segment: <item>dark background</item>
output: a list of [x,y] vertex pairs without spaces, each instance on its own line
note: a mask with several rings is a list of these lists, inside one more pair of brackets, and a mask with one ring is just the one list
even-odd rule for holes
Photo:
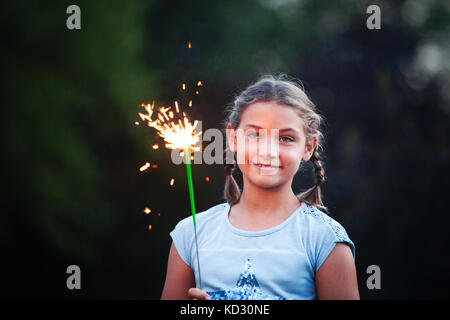
[[[450,6],[447,1],[298,1],[292,0],[214,1],[10,1],[2,5],[2,107],[1,126],[2,152],[2,207],[0,219],[1,266],[0,285],[2,298],[159,299],[162,291],[171,241],[169,233],[180,219],[191,215],[185,167],[172,164],[168,148],[152,149],[152,144],[162,142],[152,129],[135,125],[141,104],[155,100],[157,105],[170,105],[177,98],[183,107],[192,98],[195,104],[188,112],[190,119],[203,120],[203,130],[220,127],[225,105],[232,101],[233,96],[263,74],[282,72],[299,79],[325,119],[326,138],[323,157],[326,179],[322,192],[331,216],[342,224],[356,245],[356,261],[361,299],[416,299],[449,298],[449,195],[450,41]],[[193,165],[196,210],[200,212],[223,201],[224,173],[221,165]],[[82,289],[70,291],[66,287],[66,267],[72,264],[80,265]],[[66,7],[75,3],[81,8],[81,30],[68,30]],[[381,268],[381,290],[368,290],[366,268],[373,263]],[[372,3],[381,8],[381,30],[368,30],[366,9]],[[313,184],[312,168],[307,166],[294,180],[294,192],[303,191]],[[144,172],[138,170],[147,161],[159,166]],[[198,80],[204,83],[199,95],[193,94]],[[153,210],[148,216],[142,211],[146,206]],[[185,92],[179,90],[183,81],[188,85]],[[169,185],[170,178],[175,178],[174,186]]]

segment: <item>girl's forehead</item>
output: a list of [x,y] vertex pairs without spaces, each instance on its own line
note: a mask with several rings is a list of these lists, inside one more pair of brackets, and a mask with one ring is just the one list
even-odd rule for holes
[[304,132],[304,128],[303,121],[298,111],[294,107],[273,102],[257,102],[247,106],[241,116],[239,127],[241,128],[250,127],[256,127],[271,129],[292,129],[297,130],[302,133]]

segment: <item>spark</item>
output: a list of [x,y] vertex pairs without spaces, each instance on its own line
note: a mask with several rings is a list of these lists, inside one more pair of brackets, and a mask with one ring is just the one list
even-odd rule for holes
[[141,173],[142,172],[146,170],[150,167],[150,163],[148,162],[140,168]]
[[[154,101],[152,105],[148,104],[144,107],[148,114],[139,113],[139,115],[143,121],[147,121],[149,127],[153,127],[157,130],[157,134],[163,138],[166,143],[165,146],[169,149],[189,149],[192,151],[199,151],[200,147],[195,146],[199,141],[199,137],[202,132],[195,133],[195,128],[197,127],[198,121],[196,120],[193,125],[189,120],[184,112],[182,112],[183,118],[175,122],[166,114],[170,109],[172,107],[160,107],[158,110],[157,119],[153,121],[152,116],[154,112]],[[176,108],[178,108],[178,103],[176,102]]]
[[[171,107],[165,108],[160,108],[155,120],[153,118],[154,109],[155,105],[153,100],[152,104],[142,105],[148,113],[139,113],[139,115],[143,121],[147,121],[147,125],[156,129],[157,134],[164,139],[166,148],[171,149],[179,149],[183,150],[186,158],[186,165],[188,180],[189,194],[195,234],[197,234],[193,187],[190,157],[192,152],[199,151],[201,150],[201,146],[197,147],[195,145],[200,141],[201,131],[195,133],[195,129],[197,128],[198,120],[195,120],[193,125],[189,120],[184,111],[182,114],[183,118],[171,121],[172,117],[167,117],[166,112],[170,111]],[[197,255],[197,261],[199,267],[200,265],[198,251],[198,246],[196,241]],[[178,114],[179,112],[178,103],[175,100],[175,104]],[[173,185],[175,179],[171,178],[170,185]],[[184,91],[186,87],[184,82],[182,85]],[[165,117],[169,121],[165,124]],[[200,281],[200,289],[202,288],[201,283],[201,278]],[[150,224],[149,229],[152,228]]]

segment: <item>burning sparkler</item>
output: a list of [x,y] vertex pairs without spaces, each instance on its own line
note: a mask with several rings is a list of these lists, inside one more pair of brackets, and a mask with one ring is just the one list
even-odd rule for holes
[[[158,109],[158,113],[155,120],[151,119],[154,113],[154,100],[152,104],[142,105],[148,113],[144,114],[139,112],[139,115],[143,121],[147,121],[149,127],[152,127],[156,129],[158,135],[162,137],[166,143],[165,146],[169,149],[178,149],[182,150],[186,160],[187,175],[190,200],[194,226],[197,255],[197,260],[199,272],[199,278],[200,290],[202,288],[197,238],[194,197],[191,167],[191,151],[199,151],[200,147],[194,146],[199,142],[199,138],[201,131],[195,134],[195,129],[199,121],[195,120],[194,124],[191,124],[183,111],[183,122],[180,118],[178,121],[172,120],[174,116],[170,106],[166,108],[162,106]],[[175,101],[176,112],[179,113],[179,106],[177,101]],[[183,90],[185,89],[185,85],[183,82]],[[173,178],[171,181],[171,185],[173,185]]]

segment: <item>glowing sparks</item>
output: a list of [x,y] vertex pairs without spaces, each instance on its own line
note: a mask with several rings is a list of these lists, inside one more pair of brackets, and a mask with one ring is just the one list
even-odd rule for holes
[[157,144],[155,144],[151,147],[154,149],[158,149],[159,147],[159,145]]
[[154,165],[153,163],[152,168],[157,168],[158,167],[155,163]]
[[146,207],[144,210],[145,213],[148,214],[152,211],[150,209]]
[[204,179],[208,182],[211,180],[209,179],[211,178],[207,177]]
[[[194,226],[194,231],[196,235],[197,233],[195,214],[195,210],[191,160],[193,160],[192,152],[201,151],[201,146],[194,146],[200,142],[201,130],[196,131],[198,120],[195,120],[192,125],[185,113],[180,114],[180,109],[177,101],[175,101],[176,114],[172,111],[172,107],[162,107],[155,109],[155,104],[153,100],[152,104],[142,104],[141,106],[145,109],[146,113],[138,113],[143,122],[147,122],[148,127],[156,128],[156,132],[165,142],[165,148],[176,150],[180,149],[181,153],[185,156],[188,182],[189,195]],[[197,259],[198,269],[200,266],[200,261],[198,253],[198,247],[196,241],[197,251]],[[151,166],[148,162],[145,166],[141,167],[141,171],[146,170]],[[182,91],[186,91],[186,83],[183,82],[181,86]],[[203,82],[197,81],[197,87],[203,86]],[[174,186],[174,177],[170,181],[170,186]],[[151,209],[145,208],[146,214],[150,213]],[[189,40],[187,48],[191,49],[191,43]],[[189,107],[192,107],[192,100],[189,100]],[[148,225],[148,230],[151,230],[152,225]],[[201,278],[200,279],[200,289],[202,289]],[[152,149],[157,149],[155,144]],[[155,168],[158,166],[154,165],[151,167]],[[160,212],[156,214],[160,217]],[[198,95],[199,91],[194,92]]]
[[159,110],[160,114],[162,114],[167,121],[169,121],[170,120],[166,113],[168,112],[166,111],[169,111],[171,107],[166,108],[162,107],[161,106]]
[[147,162],[147,163],[140,168],[141,173],[142,172],[146,170],[150,167],[150,163]]
[[135,125],[139,125],[139,121],[138,123],[136,120]]
[[[181,149],[183,150],[187,148],[193,151],[199,151],[201,147],[194,147],[199,141],[199,137],[202,132],[195,133],[195,128],[197,127],[198,121],[194,121],[192,125],[183,111],[183,118],[176,121],[171,118],[172,117],[167,116],[167,112],[170,111],[171,107],[160,107],[158,110],[157,119],[153,121],[152,117],[155,111],[154,101],[152,104],[143,105],[148,114],[139,113],[139,115],[143,121],[147,121],[149,127],[153,127],[157,130],[157,134],[163,138],[166,143],[165,146],[169,149]],[[179,113],[179,107],[177,102],[175,102],[178,115]]]

